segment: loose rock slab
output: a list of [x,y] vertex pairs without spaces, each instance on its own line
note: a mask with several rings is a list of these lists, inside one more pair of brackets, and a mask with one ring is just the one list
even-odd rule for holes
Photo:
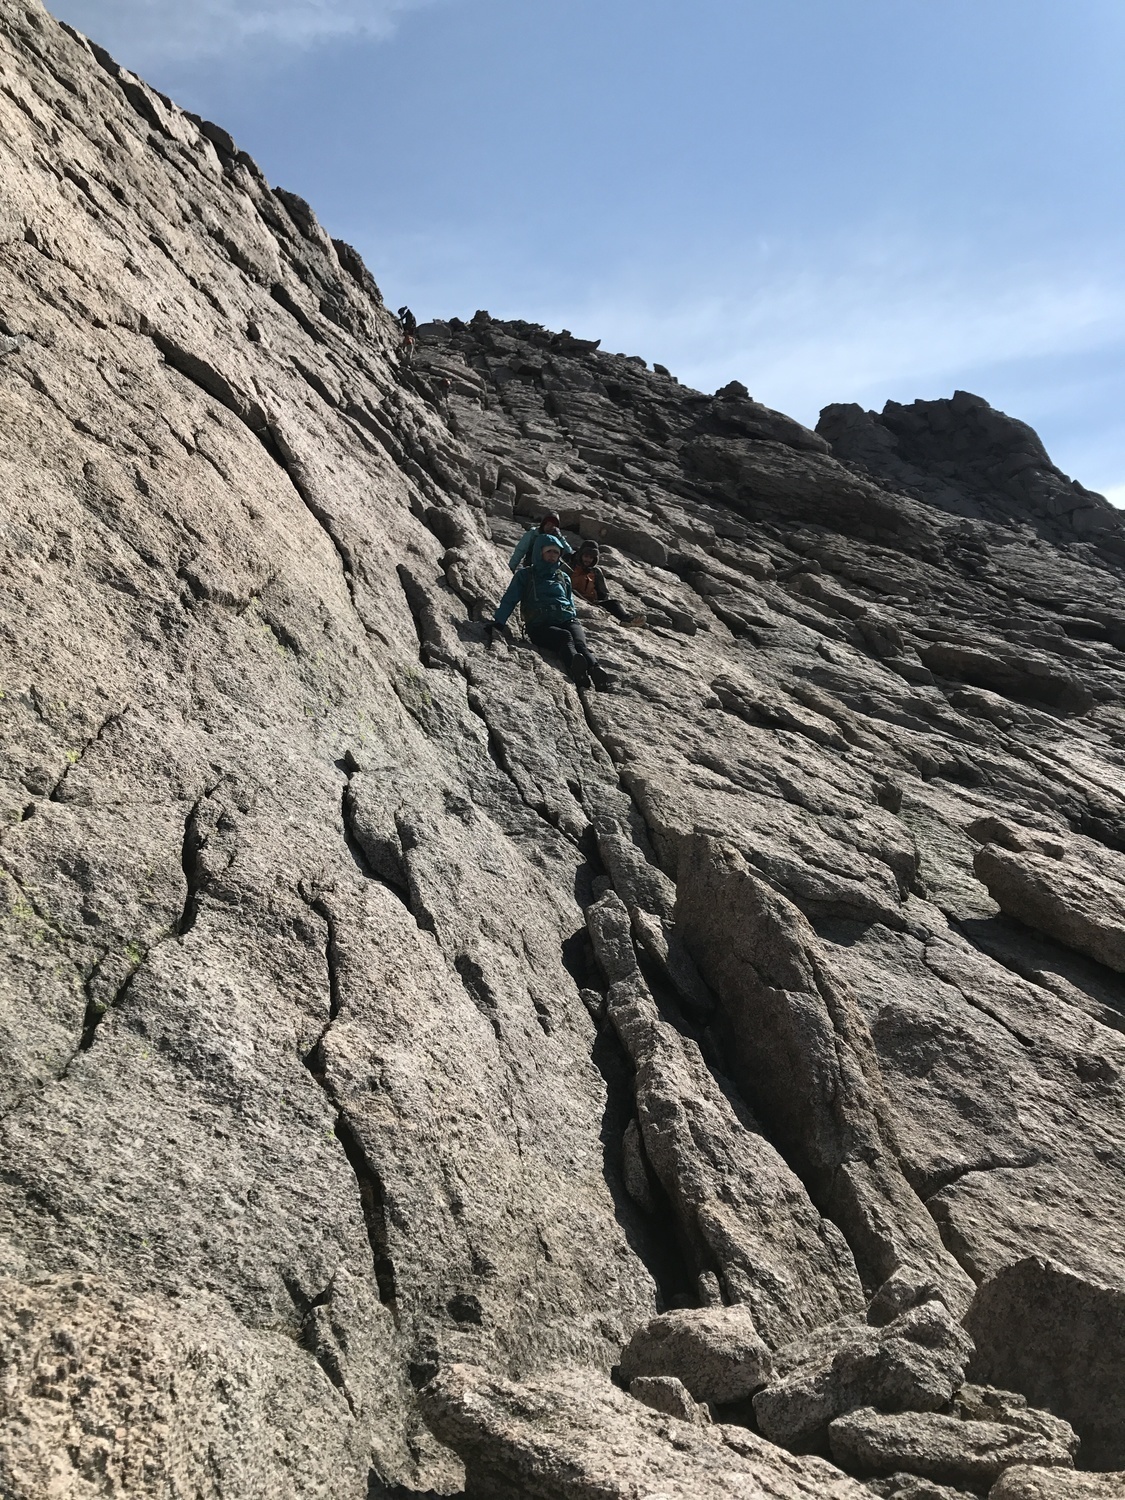
[[835,1461],[858,1475],[879,1475],[904,1470],[947,1484],[984,1492],[1009,1467],[1017,1463],[1072,1469],[1077,1442],[1067,1424],[1038,1412],[1039,1431],[1012,1422],[970,1419],[930,1412],[886,1414],[865,1407],[836,1419],[829,1427],[829,1447]]
[[1025,1465],[1016,1465],[1004,1472],[989,1492],[989,1500],[1121,1500],[1125,1495],[1125,1472],[1105,1473],[1088,1473],[1070,1472]]
[[621,1374],[627,1380],[648,1376],[677,1376],[697,1401],[728,1403],[742,1400],[767,1383],[773,1372],[773,1357],[755,1328],[749,1309],[742,1305],[671,1311],[651,1320],[634,1334],[621,1357]]
[[1125,1288],[1106,1286],[1050,1261],[1029,1257],[1004,1270],[980,1286],[966,1320],[979,1349],[974,1366],[986,1378],[1025,1392],[1031,1400],[1066,1417],[1080,1437],[1083,1464],[1093,1468],[1118,1468],[1125,1464],[1125,1410],[1121,1401],[1125,1382]]
[[771,1440],[797,1452],[821,1447],[832,1419],[858,1407],[873,1406],[885,1411],[935,1411],[947,1406],[960,1384],[973,1342],[954,1321],[946,1307],[935,1298],[878,1329],[844,1323],[778,1353],[784,1377],[755,1396],[754,1407],[760,1430]]
[[869,1491],[822,1460],[795,1458],[744,1429],[720,1425],[703,1429],[660,1414],[619,1391],[605,1379],[587,1371],[571,1371],[520,1386],[469,1366],[452,1366],[429,1384],[419,1398],[434,1435],[457,1451],[466,1463],[466,1495],[491,1500],[632,1500],[655,1495],[680,1500],[870,1500]]

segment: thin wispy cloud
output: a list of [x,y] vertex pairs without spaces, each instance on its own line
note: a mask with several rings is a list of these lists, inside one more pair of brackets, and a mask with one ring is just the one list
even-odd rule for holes
[[391,34],[400,16],[436,0],[60,0],[51,7],[55,14],[92,37],[138,69],[166,61],[184,62],[222,56],[254,46],[295,50],[351,36],[378,40]]
[[930,251],[899,249],[892,267],[843,254],[825,257],[828,264],[750,269],[714,268],[707,278],[717,290],[699,293],[700,274],[684,275],[685,297],[668,301],[666,273],[659,296],[647,298],[634,276],[629,290],[604,289],[582,308],[582,322],[603,331],[610,346],[673,362],[682,380],[707,390],[735,376],[751,384],[758,397],[809,422],[827,401],[876,401],[911,383],[916,394],[1010,362],[1065,355],[1125,343],[1125,285],[1119,276],[1068,266],[1026,266],[982,279],[979,269],[959,268]]

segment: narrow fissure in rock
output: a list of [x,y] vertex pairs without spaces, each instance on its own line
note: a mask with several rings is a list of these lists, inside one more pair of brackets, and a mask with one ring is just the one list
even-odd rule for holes
[[488,1021],[498,1041],[502,1039],[502,1032],[497,999],[489,986],[479,965],[466,954],[456,956],[454,967],[470,999],[476,1008]]
[[371,1249],[376,1280],[380,1298],[398,1321],[396,1279],[393,1261],[390,1255],[384,1188],[380,1176],[368,1161],[361,1145],[344,1115],[340,1113],[337,1118],[334,1132],[342,1147],[357,1181],[364,1220]]
[[200,823],[200,810],[204,799],[200,798],[193,806],[185,819],[181,858],[181,864],[187,888],[184,903],[176,928],[178,935],[182,937],[192,930],[198,917],[201,897],[206,884],[207,874],[202,859],[207,840]]
[[697,1278],[691,1253],[669,1197],[653,1172],[649,1174],[650,1209],[634,1201],[626,1186],[624,1155],[625,1134],[635,1112],[634,1069],[611,1023],[601,1022],[590,1057],[605,1083],[606,1101],[599,1129],[603,1175],[614,1206],[614,1214],[630,1247],[644,1265],[657,1289],[657,1311],[698,1305]]
[[335,1113],[334,1134],[340,1143],[356,1181],[364,1223],[371,1248],[374,1271],[380,1299],[391,1311],[397,1326],[398,1316],[394,1266],[389,1251],[384,1190],[380,1176],[369,1161],[355,1132],[346,1118],[335,1090],[327,1074],[325,1047],[328,1034],[341,1006],[335,922],[327,913],[324,903],[301,890],[302,899],[326,924],[325,956],[329,994],[329,1016],[316,1042],[303,1059],[304,1065]]

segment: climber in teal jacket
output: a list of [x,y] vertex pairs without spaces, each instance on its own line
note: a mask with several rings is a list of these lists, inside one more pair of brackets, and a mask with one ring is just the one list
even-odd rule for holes
[[537,526],[529,528],[518,541],[509,559],[509,568],[513,571],[530,563],[533,545],[541,535],[550,533],[559,541],[564,556],[573,556],[573,550],[561,536],[561,519],[557,513],[549,513],[540,520]]
[[575,685],[581,689],[587,687],[591,679],[600,692],[608,689],[611,680],[589,650],[582,626],[578,621],[569,577],[561,565],[563,541],[550,532],[535,536],[531,543],[532,561],[529,567],[517,567],[492,620],[488,622],[489,632],[504,625],[518,604],[527,634],[535,646],[552,651],[561,657]]

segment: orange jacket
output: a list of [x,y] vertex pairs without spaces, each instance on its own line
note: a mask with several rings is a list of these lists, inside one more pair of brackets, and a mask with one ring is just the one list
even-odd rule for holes
[[597,565],[587,568],[580,561],[576,560],[568,565],[574,594],[590,603],[605,603],[608,599],[608,590],[601,568]]

